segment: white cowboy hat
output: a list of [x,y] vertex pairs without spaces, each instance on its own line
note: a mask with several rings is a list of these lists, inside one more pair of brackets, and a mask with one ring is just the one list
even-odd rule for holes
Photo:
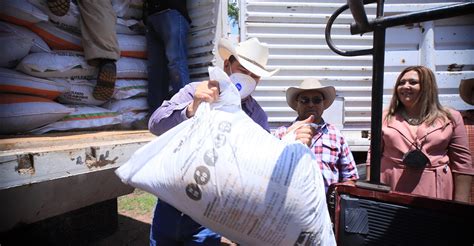
[[269,77],[276,73],[279,69],[269,71],[265,68],[267,64],[269,52],[268,53],[268,48],[265,43],[260,43],[257,38],[252,38],[248,40],[240,42],[234,49],[234,47],[229,40],[223,38],[219,41],[218,46],[218,51],[220,55],[223,60],[227,60],[232,54],[242,66],[254,74],[261,77]]
[[324,103],[324,110],[331,106],[336,97],[336,89],[332,86],[322,86],[319,80],[312,78],[307,78],[301,83],[299,87],[289,87],[286,92],[286,97],[287,103],[290,107],[296,111],[297,102],[297,98],[300,93],[304,91],[313,90],[318,91],[323,94],[324,98],[323,105]]
[[474,78],[470,78],[470,79],[462,79],[459,88],[459,93],[461,98],[467,103],[471,105],[474,105]]

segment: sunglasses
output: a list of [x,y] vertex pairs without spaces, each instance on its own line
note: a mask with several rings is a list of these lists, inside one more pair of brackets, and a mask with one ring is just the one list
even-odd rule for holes
[[311,98],[306,97],[302,97],[296,100],[298,101],[298,102],[304,105],[310,104],[308,103],[311,102],[316,105],[319,104],[323,101],[323,98],[319,97],[314,97],[310,99]]

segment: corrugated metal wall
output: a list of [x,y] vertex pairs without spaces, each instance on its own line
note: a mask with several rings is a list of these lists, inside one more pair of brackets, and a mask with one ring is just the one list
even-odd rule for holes
[[[328,47],[325,41],[324,33],[327,20],[337,8],[345,4],[346,0],[324,1],[263,1],[241,0],[241,40],[256,37],[268,44],[270,49],[269,69],[279,68],[282,70],[271,78],[263,78],[253,95],[257,99],[269,116],[270,124],[274,127],[291,122],[297,115],[286,105],[285,90],[291,86],[297,86],[306,77],[316,77],[324,84],[336,86],[338,97],[333,105],[324,114],[325,119],[339,126],[353,146],[353,150],[366,150],[370,141],[361,138],[360,130],[368,130],[370,126],[370,113],[372,78],[372,56],[343,57],[332,52]],[[429,66],[436,71],[443,103],[461,109],[470,107],[459,99],[457,89],[461,78],[474,77],[474,15],[469,16],[388,29],[386,39],[385,83],[384,102],[388,102],[391,96],[395,78],[402,69],[408,65],[421,64]],[[349,26],[353,19],[349,11],[345,11],[337,20],[332,29],[332,39],[339,48],[346,50],[368,49],[372,47],[372,34],[350,35]],[[447,1],[386,1],[385,6],[386,15],[423,9],[448,4]],[[365,6],[370,18],[375,18],[376,4]]]
[[227,2],[218,0],[188,0],[187,3],[189,13],[192,21],[190,33],[188,39],[188,46],[189,64],[191,81],[200,81],[208,78],[207,70],[209,66],[219,65],[219,61],[215,55],[216,46],[219,38],[225,35],[230,31],[227,22]]

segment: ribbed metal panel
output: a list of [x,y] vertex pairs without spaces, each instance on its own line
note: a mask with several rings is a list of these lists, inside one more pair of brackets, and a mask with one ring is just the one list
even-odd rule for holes
[[188,0],[187,4],[190,16],[192,21],[188,41],[189,64],[191,81],[200,81],[208,78],[207,70],[209,66],[216,65],[217,61],[215,54],[215,48],[219,38],[228,33],[227,14],[227,1],[211,0]]
[[[369,141],[360,140],[360,130],[368,130],[370,126],[370,113],[372,80],[372,56],[342,57],[330,51],[325,41],[324,32],[327,20],[334,11],[345,3],[345,0],[329,1],[297,1],[241,0],[241,40],[257,37],[269,45],[270,51],[269,69],[279,68],[282,70],[271,78],[263,78],[253,95],[268,114],[270,123],[274,127],[291,122],[297,114],[286,105],[285,90],[291,86],[296,86],[306,77],[317,77],[323,84],[335,86],[341,103],[330,107],[324,114],[325,120],[335,115],[343,115],[335,118],[341,122],[333,122],[346,132],[352,142],[363,143],[360,150],[367,149]],[[386,67],[384,105],[389,102],[396,77],[401,70],[408,65],[423,64],[435,70],[438,78],[442,103],[458,109],[465,109],[469,107],[457,97],[460,79],[473,77],[474,59],[474,15],[388,29],[386,39]],[[350,35],[349,26],[353,20],[350,12],[346,11],[337,20],[333,26],[332,39],[339,48],[349,50],[367,49],[372,47],[372,34],[358,35]],[[394,0],[385,2],[385,15],[425,9],[454,3],[456,1],[406,1]],[[376,4],[365,6],[370,18],[374,18]],[[452,71],[460,68],[462,64],[462,71]],[[461,65],[451,65],[456,63]]]
[[[472,237],[469,227],[469,222],[463,220],[463,218],[441,213],[435,213],[427,209],[416,208],[348,196],[350,195],[341,195],[341,202],[340,209],[345,212],[341,214],[342,218],[340,222],[340,245],[452,245],[455,241],[457,245],[472,245]],[[463,235],[453,239],[452,235]]]

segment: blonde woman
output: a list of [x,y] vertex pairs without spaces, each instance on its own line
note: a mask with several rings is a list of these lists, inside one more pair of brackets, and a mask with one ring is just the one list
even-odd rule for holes
[[444,107],[440,103],[438,97],[438,90],[434,74],[429,68],[422,66],[412,66],[404,69],[398,77],[395,85],[391,102],[388,109],[383,114],[381,147],[382,151],[381,162],[381,182],[391,186],[393,191],[402,192],[444,199],[463,201],[469,201],[471,176],[474,172],[472,164],[471,154],[468,148],[468,140],[462,117],[458,111]]

